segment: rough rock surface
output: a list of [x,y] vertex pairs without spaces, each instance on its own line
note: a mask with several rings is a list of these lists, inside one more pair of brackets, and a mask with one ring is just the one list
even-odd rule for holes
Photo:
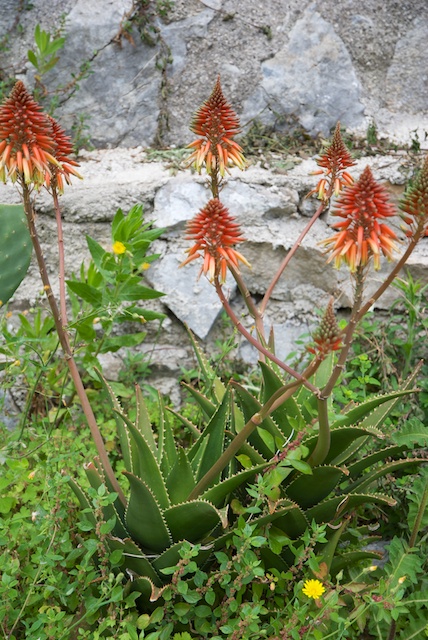
[[[428,148],[427,29],[426,0],[262,0],[176,0],[164,16],[155,13],[156,1],[141,3],[133,0],[34,0],[3,0],[0,4],[0,82],[19,77],[33,90],[36,75],[27,58],[27,50],[34,47],[34,29],[37,24],[54,35],[59,31],[67,38],[56,65],[42,78],[47,94],[41,98],[65,128],[84,138],[87,134],[96,150],[81,153],[83,182],[75,181],[62,198],[67,249],[66,267],[69,274],[88,255],[83,237],[88,234],[110,247],[110,222],[118,206],[125,210],[142,201],[148,219],[167,230],[153,249],[161,255],[146,274],[151,283],[168,294],[158,305],[167,304],[168,315],[160,341],[153,332],[140,347],[153,355],[155,377],[170,377],[170,387],[181,365],[191,366],[191,355],[182,322],[186,322],[202,340],[212,341],[221,333],[220,305],[209,282],[197,278],[200,267],[195,263],[178,270],[188,244],[184,238],[185,224],[209,198],[204,178],[180,171],[173,177],[163,164],[147,161],[146,146],[185,146],[191,139],[188,126],[193,112],[207,98],[219,72],[225,94],[241,118],[244,132],[256,121],[286,132],[302,126],[311,136],[326,135],[339,118],[348,129],[365,135],[368,124],[375,123],[379,135],[409,143],[411,138]],[[241,249],[252,264],[252,270],[242,269],[251,292],[258,301],[280,262],[315,210],[316,203],[303,197],[314,185],[314,160],[292,161],[290,169],[280,174],[256,165],[243,174],[234,170],[221,196],[243,228],[247,241]],[[352,301],[352,284],[346,272],[327,268],[318,241],[328,234],[329,217],[319,220],[276,288],[266,318],[275,328],[280,356],[291,350],[297,337],[312,325],[315,307],[323,306],[334,293],[337,307],[346,313]],[[397,154],[359,160],[357,174],[368,161],[377,177],[399,194],[412,171],[403,157]],[[56,255],[54,218],[50,200],[42,192],[37,200],[38,226],[54,277]],[[14,308],[25,308],[40,295],[40,280],[34,264],[15,297]],[[422,242],[409,263],[414,277],[426,277],[428,265],[428,240]],[[234,283],[226,283],[232,306],[239,316],[244,310]],[[18,194],[12,185],[1,186],[1,201],[18,202]],[[255,359],[253,350],[244,345],[240,353],[247,362]],[[389,291],[378,304],[387,309],[394,294]],[[141,6],[136,20],[130,20],[132,9]],[[373,288],[381,273],[367,286]],[[116,370],[117,360],[109,368]]]
[[247,126],[255,119],[288,130],[300,124],[312,135],[326,134],[339,118],[351,129],[364,133],[369,123],[374,122],[382,135],[408,142],[412,131],[417,130],[420,140],[424,141],[424,131],[428,129],[426,18],[426,0],[362,0],[357,3],[350,0],[291,0],[287,2],[267,0],[253,2],[238,0],[176,0],[162,17],[157,13],[155,0],[140,5],[132,0],[34,0],[26,11],[21,0],[7,0],[0,5],[0,64],[2,79],[8,76],[20,77],[32,88],[34,84],[34,71],[27,59],[27,50],[34,47],[33,27],[37,24],[54,35],[60,28],[67,39],[57,64],[42,80],[47,89],[46,105],[54,98],[57,102],[56,114],[65,127],[84,128],[97,148],[154,144],[183,145],[188,143],[188,123],[193,112],[209,94],[216,77],[220,72],[225,92]]
[[[149,336],[138,349],[151,355],[154,365],[154,376],[166,380],[164,388],[178,400],[178,392],[173,381],[181,367],[192,368],[193,359],[183,322],[201,339],[210,345],[225,329],[219,318],[221,307],[213,287],[204,277],[198,278],[200,267],[198,261],[179,269],[190,243],[185,238],[185,224],[209,200],[209,193],[203,177],[182,170],[172,176],[167,167],[158,162],[147,162],[147,154],[140,148],[85,152],[80,159],[84,181],[75,180],[61,198],[66,244],[66,270],[70,275],[88,255],[84,236],[89,233],[108,250],[111,246],[110,222],[119,205],[125,212],[136,203],[143,203],[146,220],[166,230],[152,249],[161,256],[145,274],[149,283],[168,295],[157,301],[150,301],[149,307],[166,311],[168,316],[159,335],[155,326],[147,325]],[[263,295],[276,269],[307,223],[308,203],[315,205],[317,201],[304,199],[316,180],[310,173],[316,166],[313,159],[302,160],[295,158],[294,167],[282,175],[253,164],[245,173],[234,169],[222,192],[222,200],[240,224],[246,239],[240,248],[252,265],[252,269],[243,268],[242,273],[249,290],[256,301]],[[353,300],[352,281],[346,268],[338,270],[327,264],[318,242],[329,235],[329,216],[325,214],[315,224],[276,287],[266,313],[266,324],[274,327],[278,354],[283,357],[295,348],[296,339],[311,328],[316,320],[316,310],[322,308],[333,294],[338,312],[346,314]],[[412,169],[405,154],[397,154],[359,159],[353,173],[357,176],[368,163],[376,176],[395,194],[400,194]],[[36,198],[37,224],[46,253],[53,285],[55,285],[57,255],[54,213],[49,198],[41,192]],[[37,267],[32,263],[28,275],[16,293],[11,309],[25,309],[40,298],[41,288]],[[413,277],[426,278],[428,266],[428,238],[421,242],[408,264]],[[251,319],[246,316],[241,298],[230,276],[224,288],[237,315],[251,328]],[[373,274],[365,287],[368,297],[390,266],[384,261],[382,270]],[[1,185],[1,201],[20,202],[14,185]],[[239,354],[245,362],[255,362],[255,350],[242,343]],[[397,296],[395,290],[389,290],[376,305],[386,310]],[[119,353],[110,364],[113,376],[118,366]]]

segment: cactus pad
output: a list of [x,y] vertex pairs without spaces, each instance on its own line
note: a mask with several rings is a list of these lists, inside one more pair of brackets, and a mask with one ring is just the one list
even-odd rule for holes
[[6,303],[12,296],[26,275],[30,262],[32,250],[32,243],[27,225],[25,213],[22,205],[0,204],[0,298],[1,304]]

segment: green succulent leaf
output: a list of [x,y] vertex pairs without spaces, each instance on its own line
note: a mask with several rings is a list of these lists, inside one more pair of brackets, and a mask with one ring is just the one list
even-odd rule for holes
[[391,462],[383,465],[380,467],[371,471],[351,484],[346,488],[345,493],[355,492],[356,490],[361,491],[361,489],[365,489],[382,477],[397,471],[420,464],[426,463],[426,458],[410,458]]
[[185,539],[192,543],[195,543],[205,539],[222,521],[220,512],[211,504],[202,500],[195,500],[175,505],[165,510],[163,515],[174,542],[178,542]]
[[170,506],[170,501],[163,476],[158,462],[151,448],[142,434],[126,416],[124,416],[131,438],[131,457],[133,474],[143,481],[151,489],[162,509],[164,509]]
[[211,388],[216,402],[221,402],[226,391],[226,388],[214,371],[191,331],[188,327],[186,327],[202,373],[206,388]]
[[207,473],[222,454],[224,446],[225,431],[229,423],[231,410],[230,406],[231,400],[231,394],[229,388],[224,395],[222,401],[199,438],[193,445],[189,451],[188,456],[191,462],[198,460],[198,455],[201,451],[201,446],[204,445],[204,450],[199,458],[197,468],[193,468],[198,481]]
[[[349,426],[358,424],[363,428],[378,429],[379,427],[395,405],[395,401],[404,396],[415,392],[415,389],[404,389],[378,396],[373,397],[352,408],[345,414],[331,424],[331,430],[341,426]],[[379,407],[385,403],[389,403],[382,410],[376,411]]]
[[[131,447],[129,434],[125,426],[122,416],[122,409],[110,385],[102,374],[102,372],[97,369],[96,370],[97,375],[103,387],[107,393],[114,416],[122,454],[126,470],[132,471],[130,448]],[[137,392],[137,402],[138,400],[138,390]]]
[[184,502],[196,485],[196,482],[190,462],[184,449],[179,448],[175,463],[167,479],[166,484],[172,505]]
[[196,389],[191,385],[187,384],[183,384],[183,388],[187,390],[193,397],[196,401],[208,419],[212,418],[215,412],[218,405],[213,403],[209,398]]
[[122,569],[127,569],[137,576],[140,577],[147,577],[158,587],[162,586],[162,581],[147,557],[134,541],[129,538],[123,539],[116,537],[110,537],[108,540],[108,545],[111,551],[121,550],[123,554],[123,561],[121,565]]
[[158,399],[159,407],[160,411],[159,415],[160,417],[158,429],[159,455],[159,460],[163,476],[167,477],[171,471],[177,459],[177,452],[173,433],[168,420],[168,416],[165,409],[162,397],[159,392]]
[[384,448],[366,456],[360,460],[348,466],[349,475],[350,479],[355,479],[359,477],[365,469],[371,468],[375,464],[388,458],[393,458],[402,453],[407,449],[403,446],[389,446],[391,447]]
[[[277,409],[271,414],[272,418],[278,426],[286,438],[290,436],[294,430],[301,429],[305,424],[304,418],[297,402],[294,397],[290,397]],[[284,382],[267,363],[259,362],[263,376],[263,390],[262,403],[265,404],[272,396],[276,392],[285,384]]]
[[382,554],[381,553],[366,551],[354,551],[343,554],[334,557],[331,564],[330,575],[334,578],[340,571],[348,568],[358,564],[363,561],[370,559],[378,560],[382,558]]
[[[282,446],[284,442],[284,435],[272,419],[268,416],[257,429],[256,428],[247,440],[267,461],[274,455],[277,448]],[[260,402],[249,393],[245,388],[235,382],[233,385],[246,422],[250,420],[252,416],[260,411],[262,406]],[[267,430],[268,436],[262,436],[262,429]]]
[[[317,403],[315,395],[303,385],[302,385],[294,396],[299,407],[305,422],[308,423],[317,415]],[[321,390],[327,383],[332,373],[334,365],[335,357],[334,353],[332,352],[325,358],[310,381],[315,386]]]
[[[336,465],[344,463],[349,457],[355,453],[356,449],[355,443],[363,444],[368,436],[378,436],[378,434],[359,427],[338,427],[330,431],[331,442],[329,452],[324,462],[326,464],[332,464]],[[319,436],[315,435],[304,439],[304,443],[308,448],[312,452],[316,445]]]
[[289,485],[285,489],[288,497],[295,502],[300,505],[303,509],[307,509],[317,504],[327,497],[346,476],[343,470],[337,467],[329,466],[314,467],[311,475],[301,475]]
[[158,453],[150,418],[144,398],[140,387],[137,384],[136,391],[136,416],[135,425],[150,447],[154,455],[158,457]]
[[220,482],[203,493],[200,497],[202,499],[210,502],[217,506],[222,506],[227,496],[234,491],[244,483],[253,478],[256,474],[261,472],[270,464],[267,462],[262,464],[240,472]]
[[172,539],[163,516],[161,508],[153,493],[145,483],[139,478],[128,472],[124,472],[129,481],[131,490],[130,497],[125,516],[125,525],[131,536],[135,541],[145,549],[161,552],[168,548],[172,544]]
[[315,520],[318,524],[327,522],[331,522],[341,517],[350,511],[363,504],[377,504],[385,506],[395,506],[396,500],[389,496],[378,494],[354,494],[343,496],[334,497],[324,501],[319,504],[315,505],[306,511],[305,514],[309,521]]

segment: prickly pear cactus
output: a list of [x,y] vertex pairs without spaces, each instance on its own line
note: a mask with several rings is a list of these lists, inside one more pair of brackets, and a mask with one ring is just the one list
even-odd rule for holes
[[22,205],[0,204],[0,303],[4,304],[10,299],[26,275],[30,262],[32,250],[32,245],[30,236],[27,225],[25,213]]

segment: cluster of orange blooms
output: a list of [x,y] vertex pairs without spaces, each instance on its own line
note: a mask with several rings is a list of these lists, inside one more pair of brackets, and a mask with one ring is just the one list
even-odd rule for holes
[[44,112],[28,91],[22,81],[17,81],[9,97],[0,107],[0,178],[4,183],[9,177],[13,182],[18,181],[28,185],[33,184],[39,187],[43,185],[55,189],[59,192],[63,192],[64,180],[69,184],[71,175],[81,177],[76,169],[78,163],[69,157],[73,152],[70,139],[56,121]]

